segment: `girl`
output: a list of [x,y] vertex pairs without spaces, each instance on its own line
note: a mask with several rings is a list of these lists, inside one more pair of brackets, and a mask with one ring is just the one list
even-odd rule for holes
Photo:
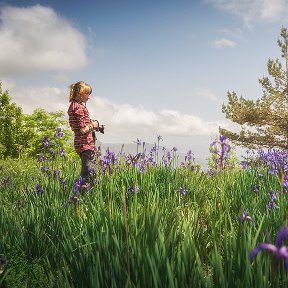
[[74,133],[74,146],[77,153],[81,159],[81,176],[84,181],[91,177],[95,169],[94,164],[94,158],[95,154],[96,146],[92,132],[95,129],[99,128],[99,122],[96,120],[91,120],[86,104],[89,99],[92,92],[91,86],[86,83],[82,81],[77,82],[77,83],[70,85],[70,94],[69,101],[71,102],[68,111],[69,118],[69,122],[70,126]]

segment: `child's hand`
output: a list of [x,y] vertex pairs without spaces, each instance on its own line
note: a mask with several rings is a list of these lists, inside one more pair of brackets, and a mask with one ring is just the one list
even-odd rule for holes
[[92,122],[91,122],[93,126],[94,130],[96,128],[100,128],[98,127],[100,126],[98,121],[96,120],[92,120]]

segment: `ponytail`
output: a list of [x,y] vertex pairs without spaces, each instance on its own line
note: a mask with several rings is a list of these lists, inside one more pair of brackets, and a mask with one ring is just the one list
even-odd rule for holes
[[75,100],[81,100],[81,94],[91,94],[92,92],[92,87],[88,84],[82,81],[80,81],[78,82],[69,86],[70,90],[69,102],[71,102]]

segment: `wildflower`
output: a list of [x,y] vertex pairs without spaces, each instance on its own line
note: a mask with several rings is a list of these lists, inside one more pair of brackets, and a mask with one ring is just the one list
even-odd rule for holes
[[61,157],[66,157],[67,155],[63,147],[62,148],[61,146],[60,151],[59,153]]
[[284,188],[288,188],[288,175],[285,175],[283,179],[283,186]]
[[176,152],[178,151],[177,147],[174,146],[171,151]]
[[73,188],[74,193],[78,192],[79,191],[88,191],[90,187],[88,183],[86,183],[86,179],[80,176],[78,180],[75,181],[74,186],[74,190]]
[[194,155],[191,150],[189,150],[186,155],[185,158],[185,162],[195,161],[193,160],[195,160]]
[[36,186],[35,190],[38,195],[39,193],[39,195],[44,193],[44,189],[43,188],[40,184],[36,184]]
[[215,175],[216,171],[215,173],[215,169],[209,169],[207,172],[208,176],[212,176],[211,177]]
[[50,144],[50,140],[49,136],[46,135],[46,137],[45,135],[42,141],[44,146],[49,146]]
[[58,137],[59,139],[63,137],[64,136],[63,129],[61,128],[57,128],[55,133],[55,137]]
[[46,161],[47,163],[48,159],[43,153],[41,154],[40,154],[38,158],[38,162]]
[[243,170],[248,169],[249,165],[249,162],[245,160],[243,161],[241,161],[242,168]]
[[75,195],[71,195],[73,196],[70,196],[69,200],[64,203],[63,206],[64,207],[65,207],[69,204],[73,204],[76,205],[81,199]]
[[281,208],[274,202],[276,201],[271,201],[265,206],[269,209],[275,208],[278,209]]
[[103,158],[104,163],[108,165],[109,166],[110,166],[115,163],[116,157],[115,152],[114,152],[108,148],[106,151],[106,154]]
[[153,165],[153,167],[156,163],[152,152],[150,151],[147,156],[146,161],[147,165],[149,163]]
[[[155,142],[154,144],[150,150],[150,153],[157,152],[157,147]],[[163,148],[164,148],[164,147],[163,146]]]
[[141,140],[137,138],[137,140],[133,142],[137,144],[137,146],[140,146],[142,142],[141,141]]
[[45,172],[49,177],[51,174],[51,172],[50,167],[45,167]]
[[188,190],[183,187],[181,187],[176,191],[178,192],[185,196],[187,194]]
[[254,192],[257,193],[260,191],[260,185],[258,184],[257,183],[254,187]]
[[164,156],[163,154],[163,163],[166,165],[164,166],[168,166],[171,162],[172,160],[172,157],[170,151],[167,151],[166,155]]
[[269,193],[271,197],[271,198],[270,202],[265,206],[269,209],[276,208],[278,209],[279,207],[280,206],[276,205],[276,201],[278,197],[279,192],[277,191],[275,192],[274,190],[270,190]]
[[73,195],[72,195],[69,200],[68,203],[76,204],[79,200],[79,198],[77,196]]
[[284,259],[284,266],[286,271],[288,271],[288,247],[286,246],[282,246],[284,238],[288,235],[288,226],[286,225],[281,228],[278,233],[276,240],[276,245],[269,243],[263,243],[265,242],[260,243],[251,251],[249,256],[251,261],[253,261],[257,255],[261,250],[267,250],[270,252],[274,253],[277,261],[281,260],[279,259]]
[[245,210],[240,218],[241,221],[245,221],[250,220],[248,221],[253,221],[252,217],[250,216],[248,210]]
[[135,156],[134,156],[130,154],[126,156],[126,162],[129,166],[131,164],[135,165],[139,159],[140,155],[140,153],[139,153]]
[[53,171],[53,175],[55,178],[59,178],[60,176],[60,170],[54,169]]
[[285,150],[272,149],[268,149],[267,153],[265,153],[263,149],[262,149],[258,151],[260,158],[263,162],[269,166],[270,170],[270,174],[275,175],[277,175],[280,183],[285,189],[287,186],[287,179],[286,175],[288,172],[288,164],[287,166],[288,160],[288,152]]
[[59,178],[59,182],[63,190],[65,190],[67,185],[67,178],[63,177],[60,176]]
[[[224,135],[220,135],[218,140],[213,141],[210,145],[210,152],[214,154],[212,157],[215,164],[215,168],[219,169],[220,170],[224,169],[227,166],[229,158],[229,153],[231,149],[231,148],[230,144],[226,141],[227,139],[228,138]],[[215,146],[218,144],[219,147]]]
[[56,156],[56,151],[54,149],[50,149],[50,151],[52,158],[55,158]]
[[139,186],[135,184],[133,184],[128,188],[128,192],[133,193],[138,193],[139,191]]

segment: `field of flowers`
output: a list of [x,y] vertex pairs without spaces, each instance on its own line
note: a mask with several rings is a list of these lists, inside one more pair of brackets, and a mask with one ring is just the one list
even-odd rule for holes
[[137,155],[116,154],[111,150],[97,152],[95,176],[92,185],[84,185],[80,176],[80,159],[67,155],[63,147],[52,144],[48,137],[43,139],[43,149],[37,159],[8,160],[0,162],[0,287],[186,287],[288,287],[288,248],[284,245],[288,238],[287,213],[288,155],[286,151],[272,150],[250,153],[239,165],[229,157],[230,147],[226,137],[222,136],[211,144],[211,157],[209,167],[205,172],[194,161],[193,154],[189,150],[183,163],[177,164],[177,149],[165,150],[163,156],[159,157],[159,147],[160,135],[157,142],[151,151],[146,151],[145,144],[138,140],[136,144],[139,149]]

